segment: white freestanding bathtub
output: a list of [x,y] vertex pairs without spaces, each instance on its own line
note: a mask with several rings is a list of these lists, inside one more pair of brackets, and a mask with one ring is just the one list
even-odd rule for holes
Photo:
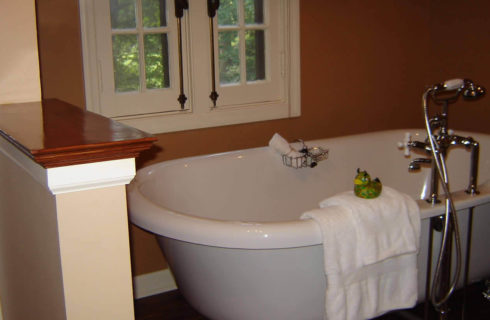
[[[298,220],[303,212],[317,207],[321,200],[338,192],[352,189],[356,169],[361,168],[380,178],[383,184],[413,196],[421,207],[422,228],[421,251],[419,255],[419,297],[423,299],[428,245],[429,217],[443,213],[443,205],[432,207],[423,200],[427,195],[430,181],[430,167],[417,172],[407,172],[410,158],[424,157],[424,154],[413,154],[408,159],[396,146],[407,131],[411,132],[413,140],[424,141],[426,131],[413,129],[386,131],[306,142],[310,146],[321,146],[330,150],[329,158],[321,162],[314,168],[296,169],[284,166],[280,155],[267,147],[162,162],[139,170],[134,180],[128,187],[130,218],[133,223],[156,234],[181,293],[195,309],[210,319],[256,320],[261,319],[323,319],[326,281],[323,269],[323,254],[320,230],[313,221]],[[474,207],[474,216],[470,272],[470,280],[474,281],[490,275],[490,256],[488,252],[490,239],[490,135],[464,132],[456,132],[462,136],[471,136],[480,143],[479,188],[480,194],[472,196],[465,193],[469,178],[470,153],[464,148],[452,149],[448,155],[449,179],[456,203],[464,249],[466,242],[468,208]],[[440,235],[436,233],[434,242],[440,243]],[[438,247],[437,243],[433,249],[437,255]]]

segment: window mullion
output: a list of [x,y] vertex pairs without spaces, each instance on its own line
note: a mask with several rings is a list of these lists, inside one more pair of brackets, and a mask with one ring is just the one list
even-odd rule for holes
[[142,32],[146,33],[144,34],[161,33],[167,33],[167,35],[170,31],[170,29],[167,25],[167,27],[158,27],[145,28],[144,26]]
[[218,25],[217,28],[218,33],[220,31],[236,31],[240,30],[240,26],[232,26],[234,25],[226,26],[222,26]]
[[[263,6],[264,13],[264,17],[262,25],[264,32],[264,44],[265,66],[265,80],[271,81],[272,70],[271,69],[271,60],[272,60],[270,48],[271,42],[271,38],[270,34],[271,30],[271,18],[270,5],[269,1],[264,1],[264,8]],[[285,72],[284,71],[284,65],[281,61],[281,73]],[[281,50],[281,54],[280,58],[283,62],[283,50]]]
[[145,93],[146,89],[146,79],[145,60],[144,39],[144,35],[142,7],[142,0],[137,0],[136,2],[137,6],[136,11],[137,11],[136,20],[136,27],[138,39],[139,55],[139,61],[140,83],[140,91]]
[[267,29],[267,26],[264,24],[249,24],[244,26],[244,29],[249,30],[263,30]]
[[118,35],[133,34],[137,34],[137,30],[133,28],[129,29],[112,29],[111,32],[112,35]]
[[238,0],[239,32],[239,45],[240,51],[239,49],[240,73],[240,84],[242,85],[246,83],[246,57],[245,34],[245,19],[244,0]]

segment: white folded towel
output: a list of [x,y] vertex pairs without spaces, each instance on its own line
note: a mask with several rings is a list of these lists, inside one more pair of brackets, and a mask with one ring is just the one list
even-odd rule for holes
[[282,136],[277,133],[275,133],[269,142],[269,146],[273,148],[275,150],[282,155],[286,155],[293,158],[299,157],[303,156],[303,154],[293,149],[289,144]]
[[378,316],[390,310],[412,307],[416,303],[417,293],[417,256],[420,234],[420,219],[419,208],[413,199],[384,185],[382,194],[377,199],[364,199],[356,197],[352,191],[341,193],[325,200],[320,203],[321,208],[305,212],[300,218],[305,219],[312,218],[317,222],[322,232],[324,252],[324,264],[327,281],[325,317],[329,320],[342,320],[367,319]]

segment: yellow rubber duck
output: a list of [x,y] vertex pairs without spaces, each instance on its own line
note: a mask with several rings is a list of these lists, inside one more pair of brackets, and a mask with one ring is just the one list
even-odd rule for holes
[[361,198],[368,199],[372,199],[376,198],[380,195],[382,190],[382,186],[381,181],[377,178],[371,181],[370,175],[365,171],[361,171],[358,167],[357,174],[354,180],[354,191],[355,195]]

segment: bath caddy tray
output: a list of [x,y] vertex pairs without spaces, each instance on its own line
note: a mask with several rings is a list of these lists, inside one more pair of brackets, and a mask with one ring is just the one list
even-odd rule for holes
[[296,169],[309,167],[311,168],[315,167],[318,163],[320,161],[327,159],[329,151],[330,150],[319,147],[307,147],[304,142],[300,140],[303,145],[302,149],[298,151],[304,155],[301,156],[293,157],[286,155],[282,155],[283,164],[289,167],[296,168]]

